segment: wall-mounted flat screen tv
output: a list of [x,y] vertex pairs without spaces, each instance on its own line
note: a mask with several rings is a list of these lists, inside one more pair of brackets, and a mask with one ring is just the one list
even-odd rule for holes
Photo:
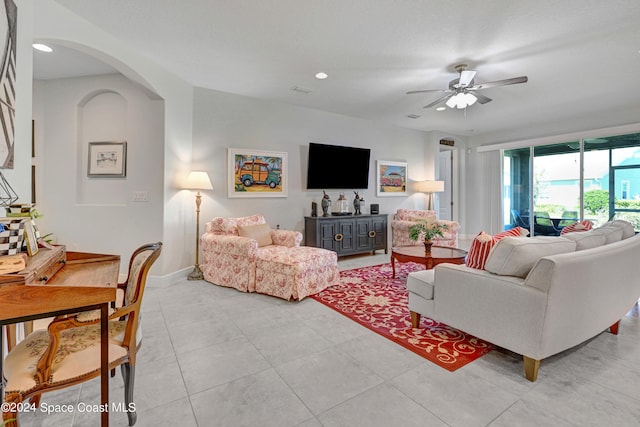
[[308,156],[307,189],[368,189],[370,156],[370,149],[314,143],[310,143]]

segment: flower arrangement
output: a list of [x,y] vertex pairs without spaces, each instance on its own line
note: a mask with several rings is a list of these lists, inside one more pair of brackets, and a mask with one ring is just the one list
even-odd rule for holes
[[409,228],[409,236],[412,240],[417,241],[421,236],[425,242],[430,242],[434,238],[438,236],[443,237],[444,231],[448,230],[448,225],[439,223],[436,219],[430,218],[425,219],[418,219],[414,225]]

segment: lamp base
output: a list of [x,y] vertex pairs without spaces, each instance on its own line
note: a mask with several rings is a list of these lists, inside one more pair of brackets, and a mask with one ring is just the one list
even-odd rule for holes
[[199,266],[197,265],[196,265],[193,270],[188,276],[188,280],[203,280],[204,278],[203,273]]

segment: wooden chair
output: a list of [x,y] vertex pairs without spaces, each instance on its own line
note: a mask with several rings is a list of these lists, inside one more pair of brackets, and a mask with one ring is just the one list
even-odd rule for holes
[[[75,385],[92,379],[100,375],[100,312],[96,311],[55,317],[47,329],[34,331],[9,352],[5,360],[4,371],[6,382],[5,401],[19,403],[31,398],[31,404],[39,405],[42,393]],[[152,265],[161,253],[162,242],[144,245],[134,251],[130,259],[127,279],[117,287],[124,291],[124,299],[122,307],[112,308],[109,317],[109,366],[112,370],[120,364],[125,385],[125,402],[127,408],[136,408],[132,405],[135,372],[136,354],[142,340],[137,332],[141,306],[147,275]],[[135,424],[137,416],[134,410],[127,412],[130,427]],[[17,413],[7,412],[2,414],[5,421],[17,418]],[[17,426],[17,421],[8,421],[7,426]]]

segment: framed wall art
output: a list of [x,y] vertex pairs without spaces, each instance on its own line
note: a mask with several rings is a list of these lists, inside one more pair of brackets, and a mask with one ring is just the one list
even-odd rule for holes
[[240,149],[228,148],[228,194],[229,198],[272,197],[287,197],[288,172],[287,167],[287,153],[246,149]]
[[3,60],[0,66],[0,163],[0,168],[14,169],[14,151],[15,133],[14,126],[15,122],[16,80],[16,60],[17,12],[16,4],[11,0],[6,0],[3,7],[0,6],[0,36],[4,50],[2,56]]
[[90,142],[88,149],[88,172],[87,176],[91,178],[113,178],[126,177],[126,166],[127,142]]
[[376,195],[384,197],[387,196],[407,196],[407,162],[398,162],[378,160],[377,162],[376,177]]

